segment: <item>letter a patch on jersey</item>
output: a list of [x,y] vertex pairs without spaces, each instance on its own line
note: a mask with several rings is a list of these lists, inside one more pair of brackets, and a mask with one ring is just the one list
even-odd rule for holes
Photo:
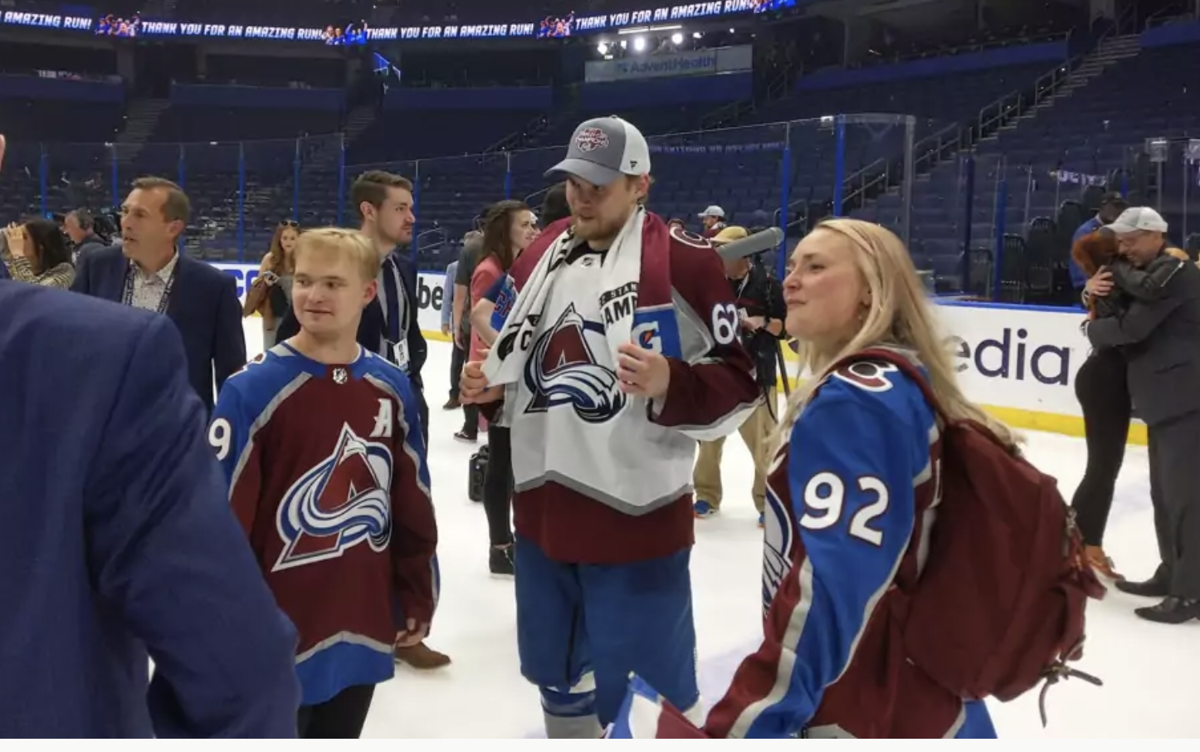
[[278,571],[339,557],[346,551],[364,542],[375,552],[384,552],[391,537],[390,492],[393,471],[393,459],[388,446],[359,438],[348,425],[344,425],[337,446],[329,456],[303,475],[286,493],[278,510],[277,529],[285,545],[272,571]]
[[375,418],[374,427],[371,434],[371,438],[391,438],[393,434],[393,427],[395,420],[392,400],[388,398],[378,398],[379,410]]

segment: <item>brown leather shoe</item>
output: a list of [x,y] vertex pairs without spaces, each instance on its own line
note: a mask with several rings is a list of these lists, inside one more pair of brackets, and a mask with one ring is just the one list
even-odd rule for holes
[[1125,577],[1115,571],[1112,560],[1106,556],[1102,548],[1098,546],[1084,546],[1084,558],[1088,565],[1099,575],[1115,582],[1125,581]]
[[431,649],[422,642],[410,647],[394,647],[394,657],[397,662],[401,662],[419,670],[431,670],[448,665],[452,660],[446,655]]

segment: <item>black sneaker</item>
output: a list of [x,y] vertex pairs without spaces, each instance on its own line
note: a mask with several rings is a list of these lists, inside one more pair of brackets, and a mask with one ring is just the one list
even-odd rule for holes
[[453,438],[457,441],[464,443],[471,444],[477,443],[477,436],[468,435],[465,431],[459,431],[454,434]]
[[511,576],[515,575],[515,566],[513,558],[513,553],[511,545],[500,547],[490,547],[489,552],[489,567],[491,574],[501,576]]

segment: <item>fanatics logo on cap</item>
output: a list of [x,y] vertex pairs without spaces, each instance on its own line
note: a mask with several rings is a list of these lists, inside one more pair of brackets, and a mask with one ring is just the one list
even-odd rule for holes
[[580,131],[576,139],[576,147],[581,151],[586,153],[599,149],[607,148],[610,144],[608,134],[600,128],[596,127],[589,127]]

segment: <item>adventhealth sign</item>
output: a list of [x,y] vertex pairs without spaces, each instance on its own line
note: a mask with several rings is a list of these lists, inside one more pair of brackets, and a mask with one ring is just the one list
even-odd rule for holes
[[685,75],[700,73],[713,73],[717,71],[717,55],[713,53],[695,53],[677,55],[661,58],[651,58],[642,60],[616,61],[616,71],[619,77],[643,77]]
[[634,56],[619,60],[588,61],[585,66],[585,81],[591,83],[642,79],[658,77],[717,74],[751,70],[753,57],[751,45],[741,46],[646,56]]
[[[944,302],[936,307],[960,385],[969,398],[983,405],[1003,421],[1018,427],[1083,436],[1082,414],[1073,391],[1076,372],[1088,356],[1089,344],[1078,328],[1085,315],[1081,310],[952,302]],[[421,272],[417,284],[418,324],[429,338],[440,338],[444,274]],[[214,264],[237,279],[240,297],[258,274],[256,264]],[[1145,444],[1145,427],[1135,423],[1130,440]],[[260,327],[248,326],[248,340],[252,329],[257,337]]]

